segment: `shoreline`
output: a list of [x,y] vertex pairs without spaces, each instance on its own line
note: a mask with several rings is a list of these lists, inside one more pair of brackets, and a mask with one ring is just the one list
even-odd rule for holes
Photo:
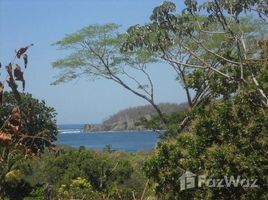
[[146,132],[161,133],[165,131],[166,130],[148,130],[150,129],[146,130],[120,130],[116,131],[118,130],[102,131],[94,131],[86,132],[82,130],[81,129],[79,133],[77,130],[76,130],[72,132],[73,131],[68,131],[68,129],[64,130],[61,130],[62,132],[59,131],[59,134],[85,134],[100,133],[121,133],[128,132],[126,133],[139,132]]

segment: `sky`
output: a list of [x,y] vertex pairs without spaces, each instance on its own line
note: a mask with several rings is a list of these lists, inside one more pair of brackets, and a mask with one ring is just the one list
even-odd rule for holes
[[[99,79],[93,82],[86,79],[77,80],[55,86],[51,85],[59,71],[52,68],[51,62],[68,55],[68,53],[59,50],[52,44],[61,39],[67,34],[73,33],[91,24],[97,24],[114,23],[122,25],[122,31],[126,31],[129,26],[147,23],[154,7],[158,6],[162,1],[156,0],[57,0],[0,0],[0,61],[4,66],[13,60],[14,56],[14,50],[32,43],[35,45],[28,50],[29,60],[28,68],[24,72],[26,87],[25,92],[31,93],[34,97],[45,101],[47,105],[55,108],[57,113],[57,124],[95,123],[99,123],[113,114],[125,108],[148,104],[147,102],[112,82],[108,80]],[[164,63],[153,66],[152,75],[155,87],[155,101],[158,103],[162,102],[179,103],[186,101],[186,98],[182,88],[175,79],[175,73]],[[183,7],[183,1],[175,1],[179,10]],[[2,70],[0,80],[6,80],[6,74]]]

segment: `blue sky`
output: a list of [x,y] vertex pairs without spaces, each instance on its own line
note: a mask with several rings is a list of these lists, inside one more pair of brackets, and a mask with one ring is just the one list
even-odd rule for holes
[[[50,85],[59,71],[52,68],[51,63],[56,60],[65,56],[66,53],[58,50],[51,44],[63,38],[66,34],[70,34],[90,24],[102,24],[112,22],[122,25],[122,30],[126,30],[129,26],[137,24],[143,24],[149,21],[149,17],[154,7],[163,2],[159,0],[88,0],[23,0],[0,0],[0,62],[4,65],[12,61],[14,54],[14,49],[33,43],[35,44],[28,52],[30,59],[28,69],[24,72],[26,81],[26,92],[32,93],[35,98],[45,100],[48,105],[54,107],[58,113],[57,120],[59,124],[68,123],[98,123],[116,112],[125,108],[147,104],[145,101],[134,95],[112,82],[102,79],[92,82],[83,79],[55,86]],[[187,100],[183,91],[175,80],[175,75],[171,69],[162,64],[157,66],[153,73],[153,79],[155,84],[156,94],[156,102],[175,102],[179,103]],[[183,7],[182,1],[178,1],[177,6],[179,10]],[[6,79],[6,75],[3,71],[0,80]]]

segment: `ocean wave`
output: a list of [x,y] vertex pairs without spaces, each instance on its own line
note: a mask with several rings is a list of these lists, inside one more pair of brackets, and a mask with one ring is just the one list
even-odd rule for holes
[[69,130],[59,130],[59,133],[62,134],[70,134],[77,133],[81,133],[81,130],[79,129],[72,129],[74,130],[71,129]]

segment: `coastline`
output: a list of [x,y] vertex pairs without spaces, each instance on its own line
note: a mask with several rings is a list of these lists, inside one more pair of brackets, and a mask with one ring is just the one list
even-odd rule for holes
[[83,129],[79,130],[71,131],[65,130],[59,130],[59,134],[86,134],[103,133],[135,133],[139,132],[144,133],[142,132],[155,133],[161,133],[165,131],[166,130],[148,130],[150,129],[146,130],[117,130],[101,131],[93,131],[87,132],[83,131]]

